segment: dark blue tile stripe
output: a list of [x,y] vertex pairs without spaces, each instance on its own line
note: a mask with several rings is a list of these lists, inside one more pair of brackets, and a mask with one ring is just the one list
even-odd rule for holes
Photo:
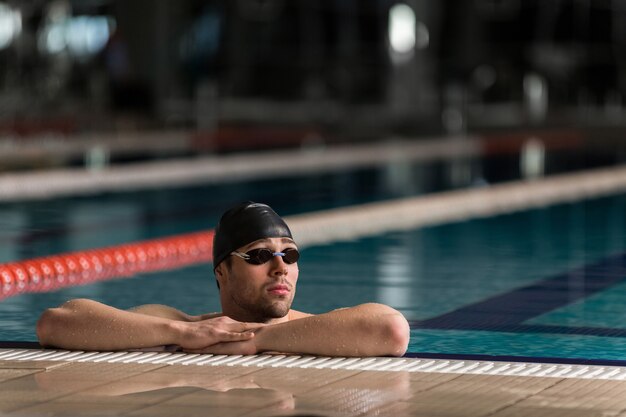
[[516,333],[532,333],[576,335],[606,337],[626,338],[626,329],[614,328],[578,327],[543,325],[530,325],[492,326],[485,324],[478,324],[473,327],[465,327],[455,326],[451,323],[447,326],[430,327],[419,321],[409,321],[412,329],[460,330],[485,331]]
[[591,359],[569,358],[539,357],[514,356],[496,355],[460,354],[446,354],[426,352],[411,352],[404,355],[404,357],[413,358],[456,360],[490,361],[513,362],[551,363],[558,364],[588,365],[611,366],[626,366],[626,360],[609,360]]
[[11,349],[41,349],[42,347],[38,342],[20,341],[0,341],[0,348]]
[[581,334],[610,335],[614,337],[624,337],[624,329],[575,328],[571,331],[566,331],[567,326],[521,326],[525,321],[585,298],[626,280],[626,252],[607,257],[602,260],[575,270],[547,278],[535,283],[495,296],[474,304],[467,305],[451,312],[429,319],[412,323],[415,328],[472,330],[514,331],[533,332],[531,331]]

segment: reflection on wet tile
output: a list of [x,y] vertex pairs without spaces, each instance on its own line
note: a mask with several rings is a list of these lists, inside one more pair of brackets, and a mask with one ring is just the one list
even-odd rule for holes
[[73,363],[65,366],[55,367],[49,370],[17,370],[31,373],[18,378],[10,379],[0,382],[0,409],[5,412],[23,409],[30,405],[42,403],[61,398],[66,398],[74,394],[104,386],[113,381],[127,378],[138,372],[145,372],[151,369],[155,369],[155,366],[115,366],[115,364],[91,364]]
[[190,364],[192,365],[172,364],[174,365],[168,365],[159,369],[160,372],[172,374],[178,373],[187,374],[191,372],[198,373],[211,373],[209,374],[219,373],[223,375],[234,375],[236,376],[256,372],[261,368],[253,366],[221,366],[199,365]]
[[[504,397],[511,396],[518,398],[523,398],[540,392],[557,384],[560,380],[556,378],[519,377],[509,376],[475,375],[460,375],[456,378],[441,385],[432,388],[429,392],[437,393],[465,395],[463,394],[476,395],[494,393]],[[415,397],[420,399],[419,395]]]
[[[278,409],[275,407],[270,406],[265,408],[253,410],[243,416],[246,417],[292,417],[296,416],[303,417],[349,417],[354,414],[349,413],[345,413],[337,411],[318,408],[309,408],[302,406],[298,406],[292,410]],[[372,415],[379,415],[377,414],[369,414]],[[399,417],[398,415],[393,417]]]
[[69,363],[65,366],[59,368],[55,368],[55,372],[60,373],[71,373],[75,375],[84,374],[89,375],[90,373],[94,379],[96,377],[101,378],[114,379],[121,375],[128,376],[150,371],[161,368],[167,368],[169,365],[153,364],[143,364],[107,363],[104,362],[100,363],[84,362],[86,363],[75,362],[73,363]]
[[42,389],[37,381],[37,377],[45,372],[37,372],[20,378],[8,380],[0,383],[1,400],[5,401],[22,402],[26,401],[37,402],[44,401],[61,396],[73,391],[82,389],[84,388],[72,381],[66,381],[66,383],[58,386],[53,390]]
[[318,388],[298,397],[296,402],[298,409],[317,409],[337,412],[343,415],[357,415],[366,413],[371,414],[375,413],[381,408],[390,403],[399,401],[409,398],[411,394],[410,388],[411,384],[408,372],[362,372],[352,376]]
[[415,417],[456,417],[460,416],[467,417],[473,417],[474,415],[469,413],[465,414],[455,414],[441,410],[437,410],[434,414],[432,409],[427,409],[420,404],[408,402],[398,401],[384,407],[377,411],[376,415],[382,417],[412,416]]
[[487,408],[475,407],[471,406],[465,409],[455,402],[455,398],[450,398],[451,405],[443,405],[435,407],[431,404],[424,404],[409,402],[400,402],[392,404],[379,412],[376,416],[383,417],[412,416],[417,417],[480,417],[484,416],[495,417],[605,417],[614,416],[614,414],[609,414],[599,410],[585,410],[530,407],[519,407],[516,405],[510,406],[492,413]]
[[[380,411],[380,415],[395,415],[480,416],[488,414],[512,405],[527,397],[543,390],[557,383],[559,379],[542,378],[525,378],[472,375],[459,375],[448,381],[433,381],[430,388],[425,389],[424,384],[430,382],[421,377],[419,381],[413,381],[410,388],[411,394],[410,398],[386,406]],[[529,384],[523,383],[527,379]]]
[[489,415],[502,407],[502,405],[492,403],[490,397],[481,395],[474,397],[463,396],[458,399],[452,396],[438,395],[434,395],[423,398],[419,401],[403,402],[397,402],[389,405],[380,410],[379,415],[390,416],[414,415],[419,416],[461,416],[468,417]]
[[324,416],[327,412],[332,411],[347,416],[355,416],[363,414],[375,414],[378,409],[391,402],[398,399],[393,396],[389,397],[379,390],[370,390],[346,388],[329,389],[321,388],[312,393],[302,396],[297,399],[297,411],[314,409],[323,410]]
[[490,415],[490,417],[526,417],[530,416],[535,417],[605,417],[616,416],[615,414],[609,413],[603,410],[591,410],[587,409],[583,410],[570,408],[565,408],[561,409],[553,407],[530,407],[514,406],[499,411],[494,414]]
[[17,409],[23,408],[27,406],[31,405],[38,402],[32,400],[27,402],[21,401],[23,402],[18,402],[7,399],[2,394],[2,399],[0,399],[0,415],[4,415],[6,413],[12,412]]
[[535,396],[528,398],[518,405],[526,407],[548,407],[570,409],[599,409],[608,410],[614,414],[626,410],[626,381],[606,381],[575,379],[566,379]]
[[34,369],[49,370],[55,368],[63,367],[68,365],[68,363],[52,361],[0,361],[0,369]]
[[110,364],[102,363],[71,363],[64,367],[56,368],[52,371],[42,372],[36,375],[36,379],[41,389],[53,391],[62,390],[85,390],[98,385],[102,385],[114,381],[121,380],[159,368],[161,366],[155,365]]
[[506,375],[490,375],[468,374],[461,374],[463,375],[458,375],[454,382],[461,383],[468,383],[478,385],[492,385],[506,387],[513,389],[522,389],[526,391],[539,391],[552,386],[558,383],[561,380],[557,378],[550,378],[527,376],[523,377]]
[[107,404],[125,404],[152,405],[193,392],[198,390],[198,388],[181,387],[177,388],[164,388],[149,390],[124,393],[118,390],[111,391],[108,385],[96,387],[85,391],[76,393],[53,400],[51,402],[76,403]]
[[321,386],[325,386],[334,382],[342,380],[358,374],[360,371],[320,369],[301,369],[279,368],[264,368],[252,373],[230,381],[229,386],[242,388],[251,387],[266,388],[286,391],[296,395],[306,393]]
[[0,369],[0,382],[7,381],[11,379],[19,378],[28,375],[41,371],[37,370],[23,369]]
[[[175,384],[200,387],[204,389],[166,401],[162,405],[178,405],[188,407],[218,407],[223,408],[240,407],[248,407],[248,412],[261,409],[265,410],[265,415],[271,415],[296,410],[301,411],[302,407],[296,407],[297,397],[327,384],[344,379],[359,373],[359,371],[325,370],[314,369],[256,368],[232,367],[212,367],[204,368],[201,375],[195,375],[186,367],[178,367],[178,369],[157,370],[140,376],[148,376],[152,374],[158,374],[177,379]],[[242,376],[241,371],[247,372]],[[319,406],[314,409],[319,411]]]
[[206,417],[210,416],[229,417],[238,417],[243,416],[250,412],[250,408],[240,407],[234,407],[222,408],[211,405],[207,405],[202,407],[190,407],[178,405],[158,405],[145,408],[129,413],[128,416],[137,417],[172,417],[176,416],[195,417]]
[[257,372],[259,368],[184,366],[168,366],[137,374],[111,383],[104,387],[96,389],[94,393],[102,395],[118,395],[135,393],[145,391],[184,387],[188,388],[218,391],[226,391],[230,389],[255,387],[257,386],[248,382],[248,375]]
[[103,417],[124,415],[142,406],[130,404],[117,403],[107,404],[73,403],[45,403],[25,408],[23,408],[12,414],[19,416],[54,416],[65,417],[74,415],[84,417]]
[[164,402],[163,405],[203,406],[234,407],[247,407],[251,409],[259,407],[264,407],[275,404],[284,404],[282,407],[289,409],[293,409],[294,397],[291,393],[278,390],[259,388],[248,388],[246,389],[233,389],[226,392],[218,392],[207,390],[198,390],[192,393],[175,398]]
[[416,372],[412,372],[408,375],[410,380],[416,382],[424,382],[430,384],[439,384],[453,380],[460,377],[462,374],[444,373],[438,373]]
[[434,386],[426,391],[414,391],[410,399],[402,403],[393,404],[383,409],[385,414],[420,413],[427,415],[465,415],[469,416],[489,414],[513,405],[526,398],[541,392],[559,382],[556,378],[525,378],[505,376],[470,375],[459,375],[456,379]]

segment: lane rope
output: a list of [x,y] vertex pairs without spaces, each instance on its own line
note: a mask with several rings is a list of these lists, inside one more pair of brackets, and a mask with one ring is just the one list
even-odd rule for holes
[[108,247],[62,254],[3,264],[0,264],[0,299],[28,292],[46,292],[69,286],[79,285],[116,278],[127,277],[142,273],[174,269],[212,260],[212,252],[213,230],[155,239]]

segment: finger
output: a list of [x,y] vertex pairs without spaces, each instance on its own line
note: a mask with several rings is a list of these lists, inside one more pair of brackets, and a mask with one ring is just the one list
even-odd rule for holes
[[206,354],[215,354],[214,350],[213,349],[215,345],[213,345],[211,346],[199,349],[184,349],[183,352],[187,353]]
[[184,349],[181,351],[185,353],[198,354],[202,354],[211,353],[204,349]]
[[241,346],[237,343],[227,342],[219,343],[200,349],[186,349],[183,351],[187,353],[206,354],[233,354],[238,353],[238,348]]
[[266,326],[266,324],[260,323],[235,323],[237,324],[233,324],[233,330],[239,331],[242,332],[250,330],[255,330],[260,328]]
[[221,342],[243,341],[252,339],[254,337],[254,333],[251,331],[247,331],[243,332],[225,332],[221,334],[219,338]]
[[225,316],[212,317],[208,317],[202,316],[202,320],[201,321],[213,324],[226,325],[228,324],[241,323],[235,320],[234,320],[229,317]]
[[219,343],[206,348],[206,352],[217,355],[232,354],[237,350],[232,347],[234,346],[229,346],[229,342],[225,342],[223,343]]
[[232,332],[236,332],[241,333],[243,332],[255,330],[265,326],[264,324],[258,323],[254,323],[234,322],[236,323],[221,324],[217,327],[223,331]]
[[243,355],[247,355],[256,353],[256,349],[248,342],[244,341],[238,342],[225,342],[210,346],[208,349],[211,353],[215,354],[236,355],[238,354]]

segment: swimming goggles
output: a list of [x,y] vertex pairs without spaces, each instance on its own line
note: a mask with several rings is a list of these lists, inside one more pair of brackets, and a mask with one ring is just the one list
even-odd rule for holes
[[245,253],[234,251],[230,254],[244,259],[248,263],[254,265],[260,265],[270,261],[273,257],[278,256],[282,257],[284,262],[287,264],[292,264],[297,262],[300,256],[299,251],[294,248],[290,248],[286,249],[282,252],[273,252],[266,248],[261,248],[259,249],[253,249]]

